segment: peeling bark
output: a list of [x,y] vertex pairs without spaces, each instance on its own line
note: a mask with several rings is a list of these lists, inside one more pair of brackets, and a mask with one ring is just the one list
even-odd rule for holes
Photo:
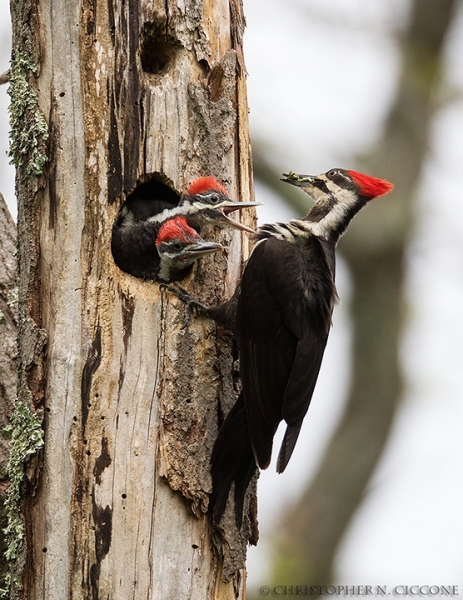
[[[237,44],[228,1],[136,1],[40,0],[29,31],[24,32],[25,1],[15,0],[12,8],[16,50],[32,44],[40,69],[36,81],[40,108],[50,126],[49,161],[45,175],[26,179],[20,168],[20,251],[23,328],[21,357],[27,400],[35,409],[44,409],[45,448],[35,474],[36,492],[24,501],[24,516],[27,524],[26,553],[22,581],[24,598],[114,598],[241,598],[244,592],[244,567],[250,523],[239,534],[234,526],[213,534],[206,511],[210,489],[209,460],[220,417],[235,400],[236,373],[232,339],[207,319],[197,317],[183,330],[184,306],[154,283],[144,282],[119,271],[109,251],[112,226],[123,200],[136,186],[155,176],[180,193],[194,177],[211,173],[224,183],[234,197],[252,198],[251,168],[244,73],[237,61]],[[205,301],[215,303],[231,294],[249,250],[248,241],[237,232],[209,232],[229,247],[223,255],[204,258],[184,284]]]

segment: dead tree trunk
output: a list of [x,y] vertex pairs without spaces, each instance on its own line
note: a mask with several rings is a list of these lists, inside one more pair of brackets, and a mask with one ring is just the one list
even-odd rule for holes
[[[39,417],[43,413],[44,445],[35,463],[29,463],[20,499],[26,538],[18,547],[16,595],[28,599],[85,598],[222,599],[243,597],[245,548],[250,535],[249,522],[241,534],[228,532],[214,545],[206,510],[210,488],[209,459],[219,419],[235,399],[232,341],[205,318],[198,318],[182,330],[183,306],[157,285],[125,275],[114,265],[110,249],[111,229],[123,199],[141,183],[155,177],[180,193],[194,177],[211,173],[224,183],[234,197],[250,198],[252,190],[244,72],[241,49],[243,21],[239,0],[201,1],[117,0],[13,0],[13,157],[18,167],[20,270],[20,401]],[[230,247],[226,254],[205,259],[185,284],[207,302],[231,295],[248,249],[248,239],[226,232],[219,239]]]
[[0,193],[0,343],[2,350],[0,354],[0,528],[0,586],[4,588],[7,569],[5,557],[6,549],[5,538],[3,531],[7,524],[5,501],[8,484],[7,466],[10,447],[8,437],[5,429],[8,425],[13,409],[16,393],[17,382],[16,367],[17,348],[16,344],[17,330],[17,269],[15,253],[16,249],[16,227],[2,195]]

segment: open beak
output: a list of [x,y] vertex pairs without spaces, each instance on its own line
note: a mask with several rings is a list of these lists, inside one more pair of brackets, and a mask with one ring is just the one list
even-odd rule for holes
[[262,203],[256,202],[234,202],[230,201],[219,208],[223,220],[229,225],[241,230],[245,231],[249,233],[255,233],[255,230],[235,220],[228,217],[228,214],[237,210],[241,210],[246,208],[258,206],[262,205]]

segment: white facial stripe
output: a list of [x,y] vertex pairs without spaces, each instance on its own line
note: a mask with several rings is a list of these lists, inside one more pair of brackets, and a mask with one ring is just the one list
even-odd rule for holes
[[[331,180],[323,177],[326,185],[331,194],[331,199],[335,198],[335,202],[330,208],[329,212],[320,221],[306,221],[307,225],[311,232],[315,235],[329,240],[331,234],[338,229],[341,224],[345,221],[349,212],[358,201],[357,195],[353,191],[339,186]],[[325,204],[330,200],[324,191],[314,187],[310,191],[310,195],[321,204]]]
[[182,206],[177,206],[170,208],[165,209],[161,212],[147,219],[147,223],[160,223],[164,221],[168,218],[172,218],[179,215],[182,216],[188,214],[188,205],[180,205]]
[[345,220],[350,206],[343,204],[336,204],[324,218],[318,222],[312,223],[314,234],[320,237],[329,238],[330,233],[338,229],[340,224]]
[[[200,201],[199,199],[193,202],[192,205],[193,206],[199,210],[204,209],[207,207],[213,207],[213,205],[209,205],[204,203],[204,201]],[[200,196],[206,198],[208,197],[206,196]]]
[[334,194],[337,200],[337,204],[349,208],[354,205],[357,201],[357,195],[351,190],[337,186],[335,183],[330,181],[331,185],[332,185],[333,189],[329,186],[330,191]]

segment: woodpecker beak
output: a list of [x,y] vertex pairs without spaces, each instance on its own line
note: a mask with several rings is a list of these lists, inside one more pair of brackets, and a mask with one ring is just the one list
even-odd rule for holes
[[221,215],[220,220],[224,221],[229,225],[238,229],[245,231],[249,233],[255,233],[255,230],[235,220],[228,217],[228,214],[237,210],[241,210],[245,208],[248,208],[262,205],[262,203],[256,202],[236,202],[230,201],[225,203],[220,207],[218,209]]
[[199,258],[204,255],[210,254],[217,251],[224,249],[222,245],[218,243],[201,240],[194,243],[188,246],[187,245],[178,260],[182,262],[185,261],[195,260]]
[[291,171],[288,173],[284,173],[282,179],[280,180],[298,187],[303,187],[309,185],[315,185],[317,181],[319,181],[316,177],[305,175],[297,174]]

